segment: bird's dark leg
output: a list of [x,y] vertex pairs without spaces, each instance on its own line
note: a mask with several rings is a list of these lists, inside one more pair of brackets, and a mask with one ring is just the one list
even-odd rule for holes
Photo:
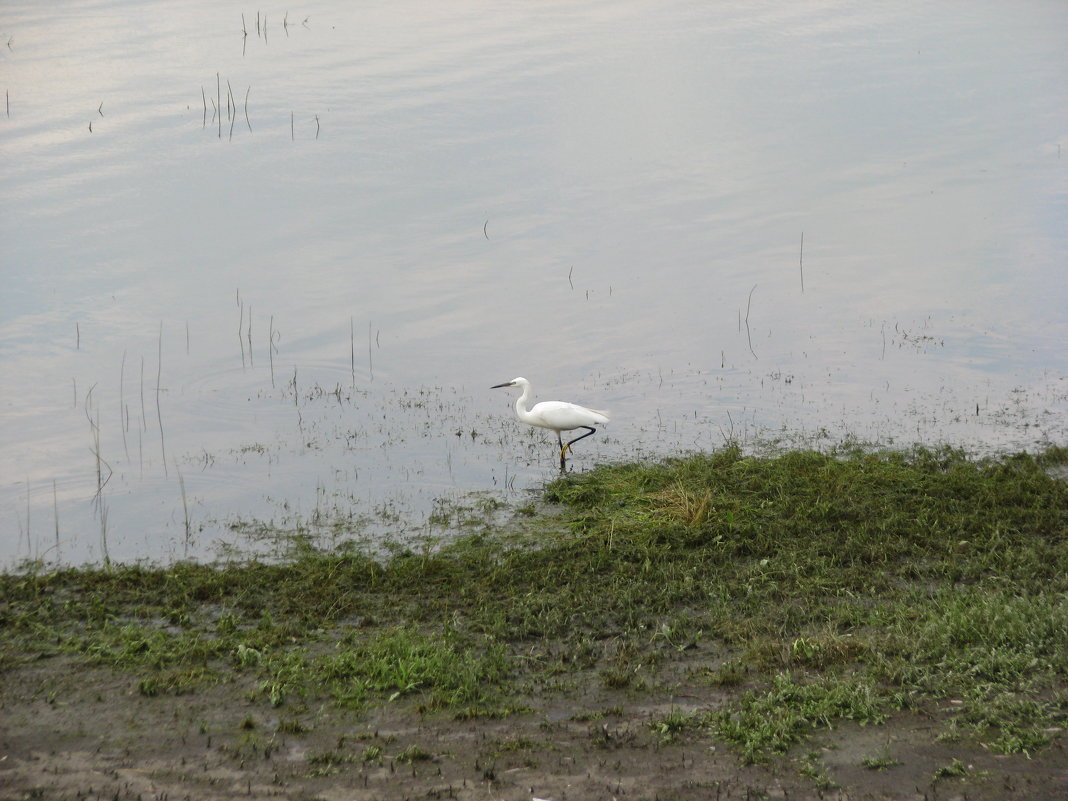
[[566,469],[566,447],[563,443],[560,431],[557,431],[558,441],[560,448],[560,469],[562,474]]
[[562,460],[566,451],[576,442],[597,432],[596,429],[589,426],[579,426],[588,432],[571,440],[562,446],[561,455]]

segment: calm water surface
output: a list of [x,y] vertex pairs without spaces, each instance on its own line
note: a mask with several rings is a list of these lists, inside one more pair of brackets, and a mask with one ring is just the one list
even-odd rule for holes
[[739,442],[826,445],[850,439],[889,445],[953,443],[984,454],[1068,442],[1068,135],[1068,5],[1061,3],[627,3],[330,3],[262,10],[219,2],[77,2],[5,4],[0,20],[0,160],[5,189],[0,198],[0,563],[215,558],[271,527],[328,539],[335,523],[357,523],[371,538],[438,536],[455,509],[489,498],[517,501],[555,471],[552,433],[528,430],[512,418],[513,396],[489,386],[524,374],[541,399],[557,397],[612,410],[613,423],[578,446],[572,468]]

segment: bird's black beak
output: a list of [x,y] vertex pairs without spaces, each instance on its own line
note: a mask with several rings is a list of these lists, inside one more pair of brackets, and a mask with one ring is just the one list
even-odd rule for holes
[[509,387],[514,385],[514,382],[508,382],[504,383],[492,386],[491,388],[496,388]]

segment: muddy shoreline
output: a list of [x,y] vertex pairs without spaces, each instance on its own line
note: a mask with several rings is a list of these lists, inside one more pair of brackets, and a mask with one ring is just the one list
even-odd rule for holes
[[[585,801],[620,799],[881,799],[885,800],[956,799],[1043,801],[1068,797],[1068,758],[1061,739],[1037,756],[998,756],[976,745],[932,743],[932,717],[904,713],[880,726],[863,727],[848,723],[821,733],[799,750],[761,765],[745,765],[731,750],[694,731],[666,740],[653,723],[673,709],[697,709],[722,702],[706,688],[679,686],[674,693],[607,691],[594,675],[532,711],[497,719],[457,720],[446,714],[420,711],[415,700],[381,705],[362,715],[339,710],[326,699],[307,699],[301,710],[265,708],[249,681],[236,677],[192,695],[145,697],[130,676],[55,656],[6,672],[0,697],[0,796],[6,799],[199,799],[205,801],[257,798],[344,800],[417,798]],[[864,754],[885,753],[888,767],[863,767]],[[818,754],[823,777],[805,776],[809,754]],[[947,765],[961,764],[964,775],[936,775]]]

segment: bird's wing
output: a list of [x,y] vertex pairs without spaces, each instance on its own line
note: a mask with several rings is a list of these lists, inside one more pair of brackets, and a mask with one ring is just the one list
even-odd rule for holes
[[608,422],[609,418],[605,412],[590,409],[573,403],[558,401],[546,401],[536,404],[530,411],[531,421],[534,425],[557,430],[569,430],[580,427]]

